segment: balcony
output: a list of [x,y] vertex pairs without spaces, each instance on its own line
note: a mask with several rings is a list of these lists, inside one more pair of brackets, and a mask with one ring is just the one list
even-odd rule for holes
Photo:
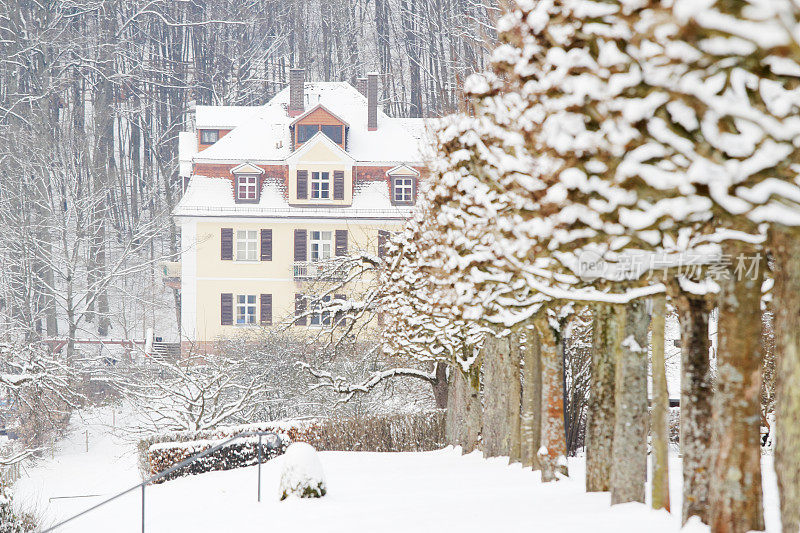
[[295,281],[340,281],[344,280],[346,276],[346,272],[341,263],[336,261],[324,261],[322,262],[295,262],[293,266],[293,276]]

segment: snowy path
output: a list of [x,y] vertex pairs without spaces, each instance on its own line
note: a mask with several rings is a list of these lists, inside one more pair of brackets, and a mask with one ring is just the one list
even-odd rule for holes
[[[638,503],[610,507],[608,494],[586,494],[583,490],[583,460],[570,461],[572,479],[544,486],[538,480],[538,474],[523,470],[519,465],[507,466],[504,458],[485,460],[478,454],[463,456],[451,449],[424,453],[379,453],[325,452],[320,455],[328,479],[329,495],[321,500],[277,501],[281,457],[264,465],[262,503],[256,503],[256,467],[179,479],[147,489],[147,532],[174,533],[296,531],[352,532],[357,531],[392,532],[540,532],[647,533],[674,532],[679,530],[679,519],[664,512],[655,512]],[[29,504],[36,498],[49,519],[68,516],[93,505],[99,498],[47,500],[50,496],[109,493],[139,482],[134,457],[129,451],[132,446],[116,438],[96,436],[92,447],[91,432],[103,430],[90,425],[90,453],[81,448],[83,434],[75,434],[58,457],[32,470],[31,477],[20,481],[16,488],[17,499]],[[137,492],[64,527],[61,531],[77,533],[140,532],[140,496]],[[767,516],[769,531],[777,531],[774,477],[767,460]],[[679,476],[673,476],[673,503],[679,496]],[[698,525],[682,531],[704,532],[708,529]],[[672,472],[679,472],[677,458]]]

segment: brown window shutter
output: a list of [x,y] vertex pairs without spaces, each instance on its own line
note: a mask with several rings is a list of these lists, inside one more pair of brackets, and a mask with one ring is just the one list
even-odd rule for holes
[[295,317],[296,315],[295,325],[305,326],[307,323],[307,317],[305,316],[306,308],[306,302],[305,295],[301,293],[296,293],[295,298]]
[[221,325],[233,325],[233,293],[221,293]]
[[260,321],[262,325],[272,325],[272,294],[260,294]]
[[333,174],[333,200],[344,200],[344,172],[336,170]]
[[294,262],[303,262],[307,261],[307,231],[303,229],[296,229],[294,232]]
[[416,205],[417,199],[418,179],[419,178],[416,177],[412,178],[412,192],[413,190],[412,199],[412,203]]
[[[340,310],[335,312],[334,319],[334,325],[336,325],[344,327],[346,324],[345,312]],[[340,304],[344,304],[348,298],[343,294],[335,294],[334,299]]]
[[383,259],[386,255],[387,251],[387,244],[389,240],[389,232],[385,230],[378,230],[378,257]]
[[297,170],[297,199],[308,199],[308,170]]
[[335,230],[335,256],[347,256],[348,252],[348,230]]
[[272,229],[261,229],[260,237],[261,235],[260,244],[261,244],[260,257],[261,261],[272,261]]
[[221,228],[221,260],[233,260],[233,228]]

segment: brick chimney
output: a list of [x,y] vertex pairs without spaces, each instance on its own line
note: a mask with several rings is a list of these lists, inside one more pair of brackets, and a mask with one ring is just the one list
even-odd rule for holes
[[377,119],[378,80],[378,73],[372,72],[367,74],[367,81],[368,121],[367,125],[368,127],[368,131],[376,131],[378,126]]
[[288,112],[289,116],[294,117],[301,115],[304,111],[304,69],[300,68],[290,68],[289,84],[290,94]]
[[365,77],[358,77],[357,80],[356,87],[359,92],[366,97],[367,93],[367,78]]

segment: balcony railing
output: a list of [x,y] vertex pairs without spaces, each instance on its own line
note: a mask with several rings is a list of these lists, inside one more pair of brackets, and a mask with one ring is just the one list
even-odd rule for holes
[[295,262],[293,268],[293,276],[295,281],[340,281],[344,279],[346,274],[345,270],[339,264],[329,261],[322,262]]

